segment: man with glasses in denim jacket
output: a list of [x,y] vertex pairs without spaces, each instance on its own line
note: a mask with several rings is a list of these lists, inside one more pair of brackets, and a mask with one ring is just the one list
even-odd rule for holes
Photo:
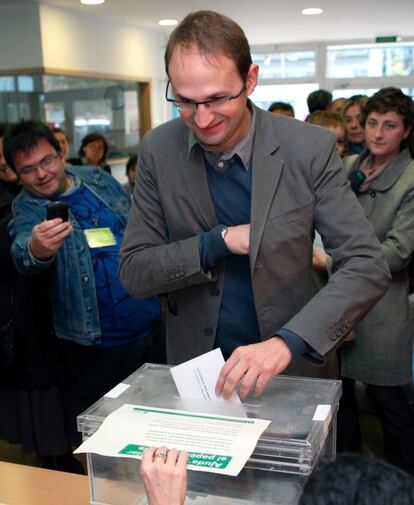
[[[166,70],[169,78],[165,98],[177,106],[181,117],[160,126],[146,135],[140,147],[139,172],[131,211],[121,251],[120,278],[131,294],[138,297],[168,292],[167,353],[169,363],[178,363],[220,346],[226,361],[215,390],[228,399],[239,384],[242,398],[251,390],[260,395],[271,376],[282,372],[320,376],[329,373],[323,367],[325,358],[384,293],[389,275],[378,243],[343,175],[340,161],[335,153],[333,136],[328,132],[292,119],[261,111],[248,100],[257,83],[259,68],[252,61],[248,43],[242,29],[231,19],[211,11],[200,11],[188,15],[172,33],[165,52]],[[317,294],[312,272],[312,247],[315,227],[323,238],[326,249],[332,254],[334,274],[325,288]]]
[[[132,299],[121,285],[118,278],[119,249],[127,221],[130,199],[119,183],[103,171],[92,167],[66,167],[58,142],[51,130],[41,123],[33,121],[23,121],[10,129],[4,139],[4,154],[9,165],[16,173],[24,189],[13,203],[13,218],[10,229],[13,240],[12,249],[13,260],[21,273],[30,275],[46,272],[50,275],[50,293],[53,307],[55,332],[59,338],[64,339],[68,353],[72,381],[80,402],[78,408],[86,408],[146,361],[162,361],[162,347],[160,331],[160,302],[157,296],[141,300]],[[69,211],[69,221],[64,221],[60,217],[47,220],[47,205],[57,201],[66,203]]]

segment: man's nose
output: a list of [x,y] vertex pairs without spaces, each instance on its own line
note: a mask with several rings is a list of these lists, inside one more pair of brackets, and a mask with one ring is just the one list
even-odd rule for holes
[[377,138],[381,138],[383,135],[383,131],[382,127],[377,127],[374,132],[374,137]]
[[194,115],[194,120],[197,126],[201,128],[205,128],[209,126],[213,120],[214,118],[214,114],[208,106],[208,105],[203,104],[199,104],[196,109]]
[[36,173],[37,177],[42,178],[47,174],[47,172],[42,166],[38,165],[37,165],[36,169]]

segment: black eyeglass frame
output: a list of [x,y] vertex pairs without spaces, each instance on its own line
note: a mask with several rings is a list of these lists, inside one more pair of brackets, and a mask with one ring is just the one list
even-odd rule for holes
[[199,105],[208,105],[220,101],[220,102],[229,101],[239,98],[246,89],[246,84],[244,83],[242,88],[240,92],[234,95],[224,96],[220,96],[207,100],[202,101],[198,101],[187,99],[181,99],[173,98],[168,96],[169,87],[171,82],[169,79],[166,86],[165,94],[165,98],[167,102],[172,103],[177,106],[178,109],[180,109],[180,105],[191,105],[195,106],[196,111]]

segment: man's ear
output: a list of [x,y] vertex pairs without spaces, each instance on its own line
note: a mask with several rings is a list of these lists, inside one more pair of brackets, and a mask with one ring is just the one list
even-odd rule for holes
[[258,79],[259,67],[257,64],[251,64],[247,77],[246,87],[247,95],[249,95],[253,92],[256,87]]

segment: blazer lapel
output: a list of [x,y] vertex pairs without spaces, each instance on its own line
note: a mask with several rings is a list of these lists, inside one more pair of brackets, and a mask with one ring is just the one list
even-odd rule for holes
[[258,114],[258,118],[253,150],[252,168],[253,174],[251,202],[250,257],[250,264],[252,272],[255,264],[266,221],[282,171],[283,165],[283,161],[275,156],[275,152],[279,147],[275,132],[271,123],[265,115]]
[[195,146],[190,153],[182,151],[179,162],[181,166],[185,181],[187,185],[189,195],[193,201],[194,207],[196,209],[202,224],[205,230],[209,230],[218,224],[214,208],[210,194],[205,166],[204,156],[201,149]]

